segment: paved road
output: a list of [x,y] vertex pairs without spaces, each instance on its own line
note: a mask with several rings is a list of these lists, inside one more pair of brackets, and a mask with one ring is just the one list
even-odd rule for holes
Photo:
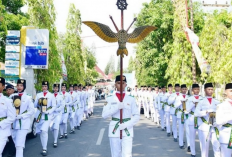
[[[95,104],[95,114],[88,120],[83,122],[82,126],[80,131],[76,131],[76,134],[68,135],[68,139],[59,140],[57,148],[53,148],[53,142],[52,135],[53,134],[49,133],[48,152],[48,157],[111,157],[109,142],[107,134],[108,134],[108,127],[109,119],[107,120],[102,119],[101,116],[103,105],[102,101],[100,101]],[[178,142],[174,142],[172,137],[167,137],[165,132],[159,128],[152,122],[141,115],[141,118],[138,124],[134,127],[135,132],[135,136],[133,144],[133,156],[136,157],[178,157],[188,157],[191,155],[185,150],[179,149]],[[40,141],[40,136],[34,139],[27,139],[26,143],[26,147],[24,151],[24,157],[41,157],[40,152],[42,149]],[[201,156],[200,155],[199,140],[196,140],[197,157]],[[98,137],[104,132],[102,140]],[[211,148],[209,156],[213,156]]]

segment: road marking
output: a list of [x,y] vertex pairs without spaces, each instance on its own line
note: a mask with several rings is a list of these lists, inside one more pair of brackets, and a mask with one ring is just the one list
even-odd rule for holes
[[101,145],[102,139],[104,134],[105,128],[102,128],[100,131],[98,139],[96,143],[96,145]]

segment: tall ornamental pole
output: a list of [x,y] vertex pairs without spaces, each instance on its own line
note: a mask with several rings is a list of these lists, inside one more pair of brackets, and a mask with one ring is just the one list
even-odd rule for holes
[[[143,40],[149,33],[153,31],[158,28],[151,26],[143,26],[136,28],[133,32],[129,34],[128,32],[131,27],[137,19],[135,18],[127,30],[124,30],[124,10],[126,10],[128,5],[126,1],[127,0],[117,0],[116,4],[119,10],[121,10],[121,30],[119,30],[112,17],[111,15],[110,17],[117,32],[118,33],[115,33],[106,25],[97,22],[89,21],[84,21],[83,23],[90,27],[100,38],[107,42],[118,42],[119,46],[117,53],[118,57],[120,54],[120,102],[123,102],[123,85],[122,87],[123,81],[123,59],[124,55],[128,56],[128,51],[126,47],[126,42],[133,43],[137,43]],[[120,109],[120,124],[123,123],[123,109]],[[120,139],[122,139],[122,130],[120,130]]]

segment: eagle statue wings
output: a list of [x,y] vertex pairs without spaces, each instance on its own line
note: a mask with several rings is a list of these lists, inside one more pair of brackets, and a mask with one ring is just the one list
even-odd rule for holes
[[141,41],[151,32],[157,29],[156,27],[152,26],[143,26],[136,28],[133,32],[128,34],[129,33],[125,30],[120,30],[116,33],[113,32],[108,26],[97,22],[89,21],[85,21],[84,24],[88,26],[102,39],[107,42],[118,42],[119,46],[117,53],[118,57],[120,54],[123,58],[124,55],[128,56],[128,51],[126,47],[126,44],[127,42],[132,43],[137,43]]

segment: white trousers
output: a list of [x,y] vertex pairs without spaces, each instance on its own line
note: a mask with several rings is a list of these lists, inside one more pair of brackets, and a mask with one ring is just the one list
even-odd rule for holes
[[190,125],[188,126],[189,128],[189,132],[190,136],[189,134],[190,143],[191,153],[192,155],[196,155],[195,147],[195,143],[196,133],[197,129],[194,128],[194,125]]
[[209,135],[209,137],[210,135],[209,140],[205,140],[207,139],[208,132],[200,130],[198,130],[199,137],[201,149],[201,157],[208,157],[209,149],[209,141],[210,139],[213,147],[214,155],[214,157],[220,157],[220,144],[216,137],[215,131],[214,133],[210,133]]
[[144,114],[145,117],[147,117],[147,106],[146,102],[143,101]]
[[162,109],[158,111],[160,112],[159,113],[161,121],[161,127],[163,130],[165,126],[164,125],[164,110]]
[[184,125],[186,134],[187,146],[190,146],[190,133],[188,123],[188,119],[185,119],[185,121]]
[[221,144],[221,157],[231,157],[232,155],[232,149],[230,149],[228,148],[228,144],[222,144],[221,142],[220,146]]
[[159,113],[158,108],[155,108],[154,118],[154,122],[157,122],[158,126],[159,124]]
[[0,157],[2,157],[2,153],[4,148],[5,148],[6,143],[8,139],[8,136],[2,136],[4,135],[1,136],[0,134]]
[[171,129],[170,131],[170,112],[166,112],[165,110],[166,121],[166,125],[167,133],[170,133]]
[[183,145],[184,133],[184,124],[181,123],[181,119],[179,118],[177,118],[178,122],[178,124],[179,130],[178,128],[179,132],[179,146],[183,146],[184,144]]
[[128,137],[126,136],[121,139],[117,137],[114,138],[112,137],[109,138],[110,142],[111,152],[111,157],[132,157],[132,147],[133,139],[132,137]]
[[171,114],[172,118],[172,125],[173,137],[176,138],[177,138],[177,117],[173,114]]

